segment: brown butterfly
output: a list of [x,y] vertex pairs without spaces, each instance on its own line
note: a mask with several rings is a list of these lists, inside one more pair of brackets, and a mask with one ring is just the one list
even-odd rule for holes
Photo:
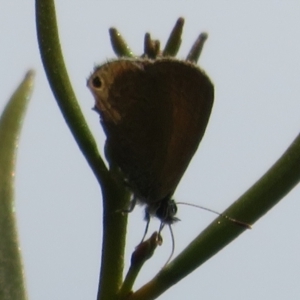
[[150,216],[157,216],[161,221],[161,230],[164,224],[172,224],[176,219],[177,207],[172,197],[181,179],[197,149],[206,129],[214,101],[214,87],[207,75],[195,64],[191,62],[168,57],[157,57],[156,59],[142,58],[122,58],[108,62],[96,68],[88,80],[88,86],[95,99],[95,110],[99,113],[102,126],[107,138],[105,148],[106,157],[120,168],[128,185],[134,196],[131,211],[136,202],[146,205],[146,219],[149,224]]

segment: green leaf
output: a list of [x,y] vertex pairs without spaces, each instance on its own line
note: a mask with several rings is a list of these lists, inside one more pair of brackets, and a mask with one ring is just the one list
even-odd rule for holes
[[27,299],[24,281],[24,277],[19,245],[15,215],[14,190],[14,182],[16,154],[18,146],[18,140],[27,106],[32,92],[34,75],[34,71],[29,71],[9,101],[4,110],[0,119],[0,210],[0,299],[5,300],[20,300]]

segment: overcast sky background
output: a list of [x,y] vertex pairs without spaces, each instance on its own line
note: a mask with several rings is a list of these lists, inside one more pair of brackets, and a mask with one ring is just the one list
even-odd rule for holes
[[[199,63],[210,76],[215,85],[215,103],[206,134],[197,153],[192,161],[175,194],[177,200],[199,204],[222,212],[261,176],[282,154],[300,131],[300,3],[296,1],[56,1],[57,15],[62,48],[71,80],[85,116],[102,152],[105,139],[96,113],[91,110],[94,100],[86,86],[86,80],[95,65],[115,57],[110,45],[108,30],[111,26],[117,27],[137,54],[143,53],[143,34],[147,31],[164,44],[178,17],[183,16],[186,20],[182,46],[178,57],[184,58],[201,30],[208,32],[209,36]],[[48,85],[41,63],[36,39],[34,1],[2,1],[0,13],[0,106],[1,110],[29,67],[36,70],[35,88],[25,121],[19,145],[16,182],[16,202],[18,222],[30,300],[52,299],[96,300],[101,244],[101,193],[94,177],[72,137],[62,117]],[[289,195],[245,233],[198,269],[164,294],[160,299],[228,299],[233,300],[300,299],[300,237],[299,232],[300,190],[297,186]],[[188,207],[180,206],[178,216],[182,220],[173,227],[177,254],[214,219],[214,215]],[[134,287],[139,287],[153,277],[163,265],[171,251],[169,232],[164,230],[164,243],[145,266]],[[128,242],[125,262],[129,262],[131,253],[141,238],[144,230],[143,209],[138,207],[129,217]],[[151,223],[150,233],[158,228],[159,222]]]

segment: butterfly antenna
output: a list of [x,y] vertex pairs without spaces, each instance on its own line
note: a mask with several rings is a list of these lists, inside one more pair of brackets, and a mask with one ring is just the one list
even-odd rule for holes
[[235,224],[248,229],[252,229],[252,226],[249,224],[235,219],[223,214],[208,208],[194,204],[182,202],[176,202],[176,204],[181,204],[190,206],[198,208],[211,212],[227,219]]
[[[168,259],[164,265],[163,268],[168,264],[173,256],[173,255],[175,251],[175,240],[171,224],[168,224],[169,229],[171,237],[172,247],[171,253]],[[160,234],[165,225],[166,224],[162,222],[160,226],[158,236],[162,236]]]

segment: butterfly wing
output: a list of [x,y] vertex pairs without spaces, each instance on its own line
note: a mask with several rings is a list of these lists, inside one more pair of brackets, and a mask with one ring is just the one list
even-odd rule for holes
[[196,151],[201,140],[205,132],[212,108],[214,97],[214,89],[212,83],[203,71],[193,64],[176,60],[157,60],[155,67],[155,71],[160,72],[162,79],[166,70],[168,70],[167,80],[165,80],[161,92],[169,98],[166,102],[171,102],[172,109],[170,114],[165,117],[170,119],[168,130],[168,142],[166,151],[164,153],[163,163],[160,167],[160,174],[157,174],[157,187],[159,191],[161,199],[165,196],[173,194],[176,188]]
[[[133,191],[141,201],[148,204],[159,201],[167,196],[172,195],[197,148],[204,134],[213,103],[213,87],[207,76],[196,66],[190,63],[168,58],[153,60],[137,60],[123,59],[109,62],[97,69],[88,81],[88,85],[94,95],[96,102],[95,106],[101,117],[101,122],[107,137],[106,144],[106,155],[109,160],[119,166]],[[101,83],[96,84],[99,78]]]

